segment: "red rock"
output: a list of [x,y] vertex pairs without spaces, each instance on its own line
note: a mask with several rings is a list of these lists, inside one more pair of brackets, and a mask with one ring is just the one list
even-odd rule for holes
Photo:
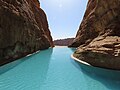
[[46,49],[50,47],[50,46],[52,47],[54,46],[48,25],[47,19],[45,14],[43,10],[40,7],[38,0],[0,0],[0,60],[0,65],[2,65],[6,63],[16,59],[24,56],[30,53],[32,53],[38,50]]
[[74,54],[74,56],[78,58],[91,64],[91,65],[101,67],[115,69],[120,69],[120,32],[120,6],[120,1],[118,0],[89,0],[85,14],[83,20],[77,33],[76,37],[70,47],[78,47],[77,51]]
[[61,46],[67,46],[71,43],[73,43],[71,42],[75,39],[73,38],[65,38],[67,39],[62,39],[54,40],[54,45]]

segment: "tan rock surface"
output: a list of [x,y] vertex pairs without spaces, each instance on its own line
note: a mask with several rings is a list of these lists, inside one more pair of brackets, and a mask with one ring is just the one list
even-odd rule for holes
[[38,0],[0,0],[0,65],[4,65],[3,64],[11,61],[26,55],[30,53],[32,53],[38,50],[45,49],[49,48],[50,46],[54,46],[53,43],[50,33],[46,16],[44,12],[40,7]]
[[79,47],[75,53],[74,52],[74,56],[95,66],[103,67],[108,68],[116,69],[120,69],[120,6],[120,0],[89,0],[87,7],[87,9],[82,22],[78,31],[76,37],[70,47]]

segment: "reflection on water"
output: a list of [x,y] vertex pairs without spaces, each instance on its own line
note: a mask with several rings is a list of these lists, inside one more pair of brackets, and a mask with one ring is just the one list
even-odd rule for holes
[[26,60],[33,56],[34,56],[34,54],[28,57],[24,57],[18,60],[12,62],[4,65],[0,67],[0,75],[3,74],[8,71],[17,66]]
[[[0,78],[0,85],[3,87],[0,87],[0,90],[8,90],[9,87],[9,90],[22,90],[20,89],[29,90],[37,90],[36,88],[40,87],[44,82],[44,81],[46,78],[47,73],[49,66],[50,61],[53,49],[49,49],[47,50],[41,51],[38,53],[29,57],[26,57],[17,61],[10,63],[9,64],[4,66],[0,68],[1,77]],[[33,87],[34,85],[34,89]]]
[[76,49],[70,49],[65,47],[63,48],[55,47],[54,49],[50,49],[42,51],[30,57],[26,57],[12,63],[10,63],[4,66],[0,69],[1,74],[0,75],[0,90],[120,90],[119,73],[119,72],[98,68],[85,66],[85,65],[78,63],[71,59],[70,56],[74,51]]
[[24,58],[25,59],[15,61],[10,63],[10,64],[5,65],[0,67],[0,75],[8,71],[9,70],[10,70],[21,63],[26,59]]
[[[0,67],[0,75],[8,71],[8,70],[12,70],[11,69],[17,66],[26,60],[32,57],[33,57],[39,53],[35,54],[34,54],[30,56],[22,58],[18,60],[12,62]],[[46,54],[48,55],[44,56],[50,58],[50,57],[52,53],[53,49],[51,47],[51,50],[50,48]],[[45,51],[47,51],[46,49]],[[43,50],[43,52],[44,52],[44,51]]]
[[73,53],[76,49],[77,48],[69,48]]
[[107,69],[99,68],[91,66],[87,66],[82,64],[78,62],[72,62],[75,66],[76,67],[86,75],[83,76],[87,79],[85,80],[88,80],[88,76],[89,77],[95,80],[100,82],[108,88],[108,89],[113,90],[120,90],[120,71],[116,71]]

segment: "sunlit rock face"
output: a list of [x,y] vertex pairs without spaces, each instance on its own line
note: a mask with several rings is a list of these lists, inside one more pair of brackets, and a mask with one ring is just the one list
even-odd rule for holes
[[76,37],[70,47],[78,47],[77,51],[74,54],[74,56],[81,60],[85,61],[91,64],[92,65],[107,68],[116,69],[120,69],[120,0],[89,0],[88,2],[87,9],[84,16],[83,20],[77,33]]
[[0,65],[2,65],[6,63],[16,59],[24,56],[30,53],[32,53],[38,50],[45,49],[49,48],[50,46],[54,46],[53,43],[50,33],[46,16],[44,12],[40,7],[38,0],[0,0]]

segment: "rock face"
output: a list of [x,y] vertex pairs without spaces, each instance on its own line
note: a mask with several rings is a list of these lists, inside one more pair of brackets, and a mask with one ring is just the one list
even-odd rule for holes
[[95,66],[107,68],[114,69],[120,69],[120,6],[120,0],[89,0],[88,2],[87,9],[82,22],[78,31],[76,37],[70,47],[78,47],[77,51],[74,54],[74,56]]
[[67,39],[62,39],[54,40],[54,45],[61,46],[67,46],[71,44],[74,39],[75,38],[65,38]]
[[30,53],[32,53],[38,50],[45,49],[49,48],[50,46],[54,47],[53,42],[50,33],[46,16],[44,12],[40,7],[38,0],[0,0],[0,65],[2,65],[6,63],[16,59],[24,56]]

